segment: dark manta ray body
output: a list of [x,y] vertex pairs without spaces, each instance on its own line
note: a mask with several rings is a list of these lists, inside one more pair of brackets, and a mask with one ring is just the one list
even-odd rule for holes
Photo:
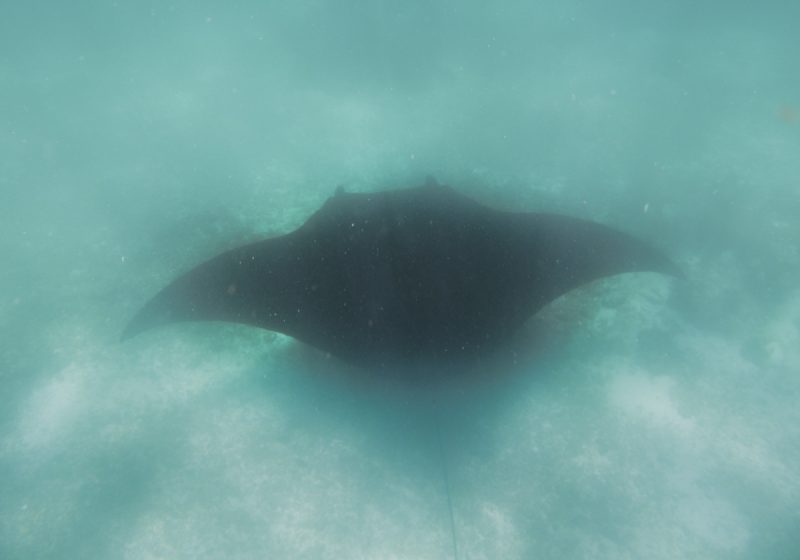
[[472,360],[508,340],[533,313],[565,292],[598,278],[624,272],[647,271],[677,274],[677,269],[666,257],[631,236],[592,222],[551,214],[506,212],[488,208],[447,187],[430,182],[424,186],[405,190],[356,194],[337,192],[299,228],[289,234],[230,250],[185,273],[149,301],[124,330],[123,339],[162,324],[183,321],[224,321],[242,323],[284,333],[345,360],[368,367],[457,363]]

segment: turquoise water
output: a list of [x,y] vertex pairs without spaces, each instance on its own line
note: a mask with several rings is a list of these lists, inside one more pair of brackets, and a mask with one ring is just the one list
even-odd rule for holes
[[[0,22],[0,558],[232,558],[453,558],[468,558],[793,559],[800,555],[800,253],[800,42],[797,38],[800,5],[788,2],[386,2],[5,2]],[[384,385],[276,334],[239,327],[212,325],[170,327],[121,345],[118,334],[135,311],[174,275],[230,246],[292,230],[341,184],[354,192],[415,185],[428,174],[498,208],[556,211],[613,225],[663,247],[687,273],[685,283],[645,274],[613,278],[559,300],[530,323],[531,354],[435,395]],[[441,424],[444,460],[436,444],[435,423]],[[451,530],[443,465],[453,509]]]

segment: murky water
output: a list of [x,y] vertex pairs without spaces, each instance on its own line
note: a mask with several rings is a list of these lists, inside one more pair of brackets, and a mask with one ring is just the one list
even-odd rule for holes
[[[0,26],[0,558],[66,558],[452,558],[454,533],[459,558],[739,558],[790,559],[800,551],[800,285],[800,80],[796,24],[800,11],[792,2],[673,2],[660,6],[631,2],[320,2],[5,2]],[[176,325],[119,345],[119,332],[137,309],[176,274],[228,247],[292,230],[342,184],[354,192],[417,185],[429,174],[497,208],[552,211],[601,221],[660,246],[684,268],[685,282],[644,274],[616,277],[562,299],[533,319],[517,363],[487,368],[485,377],[434,392],[400,387],[354,371],[282,336],[241,327]]]

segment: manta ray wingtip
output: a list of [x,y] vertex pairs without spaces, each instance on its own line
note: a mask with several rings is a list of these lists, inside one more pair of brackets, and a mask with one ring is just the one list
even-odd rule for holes
[[432,174],[430,174],[426,176],[424,186],[427,187],[435,187],[442,186],[437,180],[435,176]]

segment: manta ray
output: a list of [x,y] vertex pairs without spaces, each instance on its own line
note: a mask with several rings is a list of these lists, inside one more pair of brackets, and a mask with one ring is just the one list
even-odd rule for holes
[[492,209],[430,178],[424,186],[373,193],[349,193],[340,188],[296,231],[229,250],[184,273],[149,300],[124,329],[123,340],[157,326],[184,321],[221,321],[239,323],[283,333],[350,363],[369,368],[467,363],[499,349],[542,307],[567,292],[599,278],[627,272],[652,271],[680,277],[680,271],[663,253],[630,235],[591,221],[547,213],[515,212]]

